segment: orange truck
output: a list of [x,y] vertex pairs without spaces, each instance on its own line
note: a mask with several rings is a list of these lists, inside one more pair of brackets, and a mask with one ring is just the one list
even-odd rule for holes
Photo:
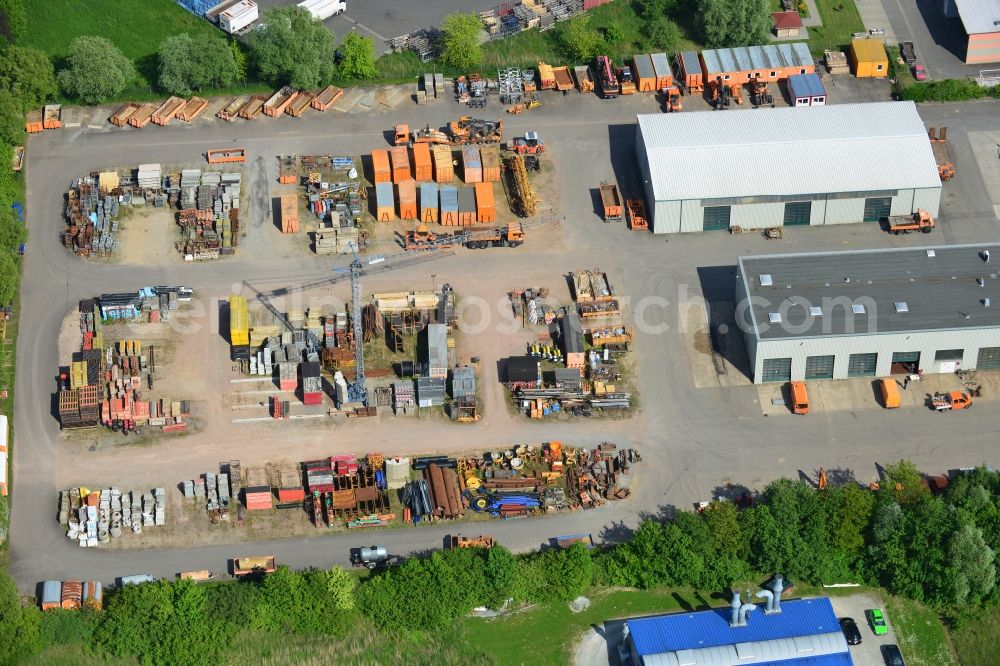
[[910,215],[890,216],[886,219],[886,230],[896,235],[903,234],[907,234],[913,231],[919,231],[923,233],[930,233],[936,225],[935,221],[928,211],[920,209]]
[[606,182],[602,182],[600,186],[600,194],[602,203],[604,219],[606,223],[615,222],[621,222],[623,219],[623,205],[621,193],[617,184],[610,184]]
[[568,66],[561,66],[559,67],[552,67],[552,73],[555,84],[555,89],[559,91],[565,92],[573,89],[574,86],[573,79]]
[[489,549],[493,547],[495,543],[494,537],[487,535],[480,535],[477,537],[465,537],[460,534],[451,536],[449,540],[451,549],[462,548],[482,548]]
[[231,163],[235,162],[240,163],[245,162],[246,157],[245,148],[238,148],[216,149],[206,151],[206,156],[208,164]]
[[973,403],[973,399],[971,395],[967,393],[959,391],[952,391],[945,393],[937,393],[932,397],[931,402],[932,408],[939,412],[955,411],[970,408]]
[[232,567],[233,575],[237,577],[245,576],[253,574],[262,574],[273,573],[276,569],[276,558],[273,556],[257,556],[232,558]]

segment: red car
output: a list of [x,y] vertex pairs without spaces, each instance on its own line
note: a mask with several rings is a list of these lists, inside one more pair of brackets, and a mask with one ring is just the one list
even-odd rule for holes
[[914,77],[917,81],[923,81],[927,79],[927,74],[924,66],[918,63],[914,65],[913,69]]

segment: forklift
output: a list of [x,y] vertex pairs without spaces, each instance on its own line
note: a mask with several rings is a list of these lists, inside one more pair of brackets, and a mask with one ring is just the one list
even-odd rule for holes
[[729,87],[724,84],[721,77],[718,76],[713,87],[713,98],[714,110],[724,110],[730,106],[732,96]]
[[773,109],[775,105],[774,100],[767,83],[756,79],[751,85],[751,102],[754,108],[758,108],[762,106],[769,106]]
[[663,99],[663,110],[668,113],[681,111],[683,107],[682,102],[680,89],[675,85],[662,87],[661,92]]
[[544,143],[540,138],[537,132],[531,131],[527,131],[524,136],[515,138],[511,150],[517,154],[522,155],[536,155],[544,153],[545,149]]

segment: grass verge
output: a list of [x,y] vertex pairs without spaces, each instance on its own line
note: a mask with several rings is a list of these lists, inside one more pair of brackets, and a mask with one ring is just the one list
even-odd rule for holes
[[865,31],[864,25],[853,0],[815,0],[822,22],[822,27],[808,27],[810,52],[815,56],[822,56],[825,50],[848,50],[853,32]]
[[952,632],[952,641],[960,663],[964,666],[992,666],[1000,663],[1000,643],[997,639],[1000,635],[1000,606],[978,611],[975,621],[968,621],[958,629]]
[[[948,633],[936,612],[918,602],[883,594],[888,619],[894,629],[899,646],[908,666],[957,666],[958,662],[955,656]],[[994,661],[982,663],[998,663]]]

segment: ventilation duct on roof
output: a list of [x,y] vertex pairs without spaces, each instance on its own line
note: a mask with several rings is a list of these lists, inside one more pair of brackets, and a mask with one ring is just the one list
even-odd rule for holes
[[980,253],[980,255],[983,261],[988,263],[990,260],[990,252],[989,250],[985,250]]
[[780,574],[776,574],[772,583],[771,589],[774,594],[774,601],[773,612],[777,613],[781,611],[780,604],[782,592],[784,588],[783,583],[783,576]]
[[740,592],[738,590],[734,590],[730,606],[731,606],[731,611],[730,626],[735,627],[739,626],[739,611],[741,604]]
[[747,626],[750,612],[756,608],[755,604],[748,602],[743,604],[740,608],[739,619],[739,626]]
[[985,279],[983,278],[977,278],[977,284],[981,287],[985,287]]
[[754,595],[758,598],[766,598],[765,614],[773,613],[773,592],[767,589],[759,591]]

